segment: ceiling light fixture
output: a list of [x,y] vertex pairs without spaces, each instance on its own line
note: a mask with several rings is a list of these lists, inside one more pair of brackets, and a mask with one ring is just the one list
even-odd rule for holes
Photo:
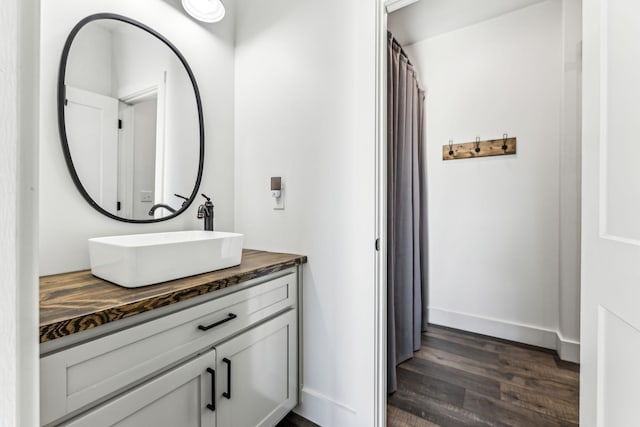
[[209,23],[217,22],[223,19],[225,15],[225,7],[221,0],[182,0],[183,7],[189,15],[198,20]]

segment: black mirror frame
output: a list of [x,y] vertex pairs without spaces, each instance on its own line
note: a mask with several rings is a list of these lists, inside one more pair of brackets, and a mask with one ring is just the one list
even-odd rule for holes
[[[155,30],[137,21],[121,15],[110,13],[99,13],[85,17],[74,26],[66,40],[61,57],[58,79],[58,125],[62,148],[67,166],[73,181],[79,192],[92,207],[105,216],[119,221],[131,223],[154,223],[173,219],[182,213],[192,204],[196,197],[201,183],[204,161],[204,150],[205,146],[203,109],[199,89],[193,73],[185,58],[171,42]],[[66,133],[65,114],[64,107],[66,96],[65,81],[67,61],[72,44],[78,32],[87,24],[93,21],[106,19],[116,20],[133,25],[153,35],[173,51],[185,68],[194,89],[198,113],[200,144],[200,153],[197,178],[192,192],[190,196],[175,213],[162,218],[146,219],[141,220],[124,218],[115,215],[105,210],[88,194],[78,176],[72,160]]]

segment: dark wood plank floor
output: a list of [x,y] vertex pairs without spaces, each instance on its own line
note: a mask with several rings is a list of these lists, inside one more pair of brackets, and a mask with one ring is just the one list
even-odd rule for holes
[[388,398],[387,423],[388,427],[424,427],[491,426],[538,427],[551,426],[566,427],[578,425],[579,365],[561,361],[552,351],[437,326],[430,326],[422,336],[422,346],[413,359],[400,365],[397,370],[398,390]]
[[287,415],[287,417],[279,423],[276,427],[319,427],[318,425],[292,412]]

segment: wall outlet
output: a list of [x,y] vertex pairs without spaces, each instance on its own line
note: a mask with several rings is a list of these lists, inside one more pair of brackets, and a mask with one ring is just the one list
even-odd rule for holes
[[140,194],[140,201],[143,202],[147,202],[152,203],[153,201],[153,192],[151,191],[141,191]]
[[273,210],[284,210],[285,208],[284,200],[285,196],[285,190],[283,185],[279,191],[279,197],[272,197],[274,205],[273,206]]

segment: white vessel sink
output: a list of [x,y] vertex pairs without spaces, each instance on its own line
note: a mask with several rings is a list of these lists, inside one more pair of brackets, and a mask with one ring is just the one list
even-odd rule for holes
[[149,285],[239,265],[241,261],[243,240],[243,234],[212,231],[180,231],[159,233],[105,237],[89,239],[90,262],[92,273],[96,276],[124,287],[132,288]]

